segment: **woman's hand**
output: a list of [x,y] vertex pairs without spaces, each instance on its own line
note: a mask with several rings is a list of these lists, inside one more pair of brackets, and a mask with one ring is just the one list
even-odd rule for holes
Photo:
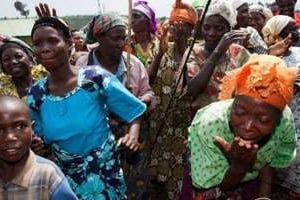
[[33,135],[32,137],[31,148],[33,151],[35,153],[42,156],[46,156],[46,157],[50,155],[51,153],[51,145],[45,145],[45,144],[41,138],[42,137],[36,136],[38,135]]
[[255,162],[257,157],[258,145],[244,140],[239,137],[235,137],[231,145],[225,140],[218,136],[216,136],[215,139],[220,148],[225,155],[230,161],[231,165],[235,166],[240,167],[245,170],[251,169]]
[[57,17],[56,9],[54,8],[52,8],[52,14],[48,5],[49,4],[43,3],[39,3],[39,5],[35,7],[36,12],[39,18],[42,17]]
[[281,56],[285,54],[289,49],[292,43],[292,36],[290,33],[286,38],[274,44],[269,47],[269,54],[272,55],[277,56]]
[[248,42],[249,38],[250,38],[250,34],[247,32],[243,30],[233,30],[224,34],[222,38],[218,44],[215,50],[217,52],[222,53],[226,51],[232,43],[237,43],[242,45]]
[[136,135],[132,134],[128,134],[130,133],[127,134],[119,139],[117,143],[117,146],[119,146],[123,145],[133,151],[137,151],[139,147],[138,137]]
[[161,54],[162,55],[167,52],[168,48],[168,36],[169,26],[167,23],[163,28],[161,38],[160,36],[159,50],[158,54]]

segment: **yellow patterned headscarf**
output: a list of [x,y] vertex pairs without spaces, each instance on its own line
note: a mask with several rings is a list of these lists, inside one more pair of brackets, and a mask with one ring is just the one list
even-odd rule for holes
[[226,73],[222,80],[222,84],[220,86],[221,91],[219,95],[219,99],[222,100],[232,98],[233,94],[238,95],[243,95],[252,97],[263,101],[276,107],[281,110],[290,102],[293,96],[293,90],[294,82],[297,76],[298,68],[294,67],[288,68],[283,60],[275,56],[267,55],[252,55],[247,63],[246,63],[240,68]]
[[265,42],[269,45],[271,45],[277,42],[282,39],[279,35],[283,29],[287,26],[290,21],[294,21],[294,19],[288,16],[284,15],[278,15],[271,17],[266,23],[262,30],[262,32]]

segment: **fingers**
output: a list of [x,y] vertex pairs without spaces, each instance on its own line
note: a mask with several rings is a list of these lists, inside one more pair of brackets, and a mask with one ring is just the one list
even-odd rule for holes
[[57,17],[57,13],[55,7],[54,9],[53,7],[52,12],[53,17]]
[[118,146],[124,145],[126,147],[133,151],[134,151],[138,150],[139,146],[139,143],[137,138],[132,136],[128,134],[126,134],[126,135],[118,140],[117,145]]
[[57,17],[56,9],[54,7],[52,10],[52,15],[50,9],[48,5],[49,4],[43,3],[39,3],[39,5],[35,7],[36,12],[39,18],[40,17],[49,17],[54,16],[52,17]]
[[35,6],[35,10],[38,16],[38,17],[42,17],[42,14],[40,8],[37,6]]
[[216,136],[215,135],[215,140],[217,143],[222,152],[226,153],[231,149],[231,145],[224,139],[222,137]]

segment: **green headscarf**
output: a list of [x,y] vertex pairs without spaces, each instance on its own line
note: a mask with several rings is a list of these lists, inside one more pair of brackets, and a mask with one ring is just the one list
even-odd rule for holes
[[197,9],[201,9],[205,7],[205,4],[208,2],[205,0],[194,0],[191,5],[192,5],[193,8]]
[[86,43],[91,44],[97,42],[97,40],[95,36],[98,34],[102,34],[108,31],[113,28],[118,26],[122,26],[126,27],[126,25],[123,19],[118,15],[114,13],[103,13],[103,14],[95,16],[91,21],[89,24],[89,26],[88,30],[86,34]]

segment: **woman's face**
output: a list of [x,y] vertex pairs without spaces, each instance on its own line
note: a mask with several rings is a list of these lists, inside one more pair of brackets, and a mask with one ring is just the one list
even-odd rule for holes
[[250,16],[249,25],[256,29],[260,34],[261,32],[261,31],[263,27],[265,24],[265,17],[261,14],[258,12],[250,12]]
[[287,25],[281,32],[280,34],[279,34],[281,38],[286,38],[290,33],[292,36],[292,44],[298,42],[300,36],[299,35],[295,21],[290,21]]
[[146,15],[139,11],[135,10],[133,10],[132,13],[132,28],[134,33],[147,30],[150,31],[150,22]]
[[107,32],[103,34],[96,36],[98,41],[100,44],[99,48],[108,56],[113,60],[117,62],[119,62],[121,58],[122,53],[125,45],[126,33],[126,28],[123,26],[118,26],[111,29]]
[[247,27],[249,24],[249,17],[250,19],[249,12],[249,7],[248,3],[244,3],[244,4],[240,6],[237,10],[237,25],[235,26],[240,27]]
[[206,17],[203,24],[201,32],[205,42],[205,46],[208,48],[213,49],[217,46],[219,42],[225,33],[229,32],[230,28],[229,24],[228,23],[222,16],[218,15],[211,15],[213,16]]
[[3,52],[1,56],[3,70],[6,74],[10,75],[14,78],[18,78],[26,76],[28,76],[30,73],[33,63],[31,59],[22,49],[15,47],[7,47]]
[[66,40],[61,32],[52,27],[47,26],[43,26],[41,27],[36,29],[32,37],[34,52],[39,62],[50,72],[57,68],[58,67],[60,67],[67,62],[69,62],[69,49],[71,44],[72,44],[71,40]]
[[293,0],[276,0],[276,4],[277,4],[279,10],[279,14],[281,15],[285,15],[289,16],[293,18],[294,16],[295,1]]
[[169,23],[168,37],[170,42],[176,42],[182,40],[184,37],[184,39],[188,39],[191,35],[193,29],[193,25],[189,23],[181,21],[174,21]]
[[247,96],[241,95],[236,96],[232,106],[231,114],[230,119],[230,124],[232,128],[235,135],[243,139],[256,144],[267,136],[271,135],[278,124],[280,120],[281,116],[281,112],[275,107],[264,102],[264,101]]

